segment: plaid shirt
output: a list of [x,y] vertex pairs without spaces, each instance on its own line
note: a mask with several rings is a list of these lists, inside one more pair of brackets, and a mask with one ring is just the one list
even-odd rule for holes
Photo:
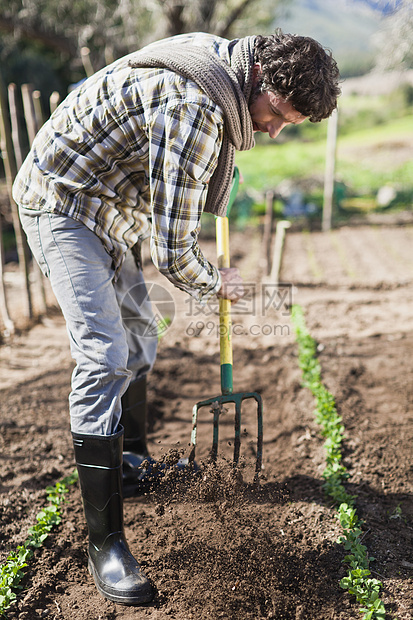
[[[156,267],[178,287],[200,300],[205,299],[219,290],[221,283],[219,272],[202,254],[197,241],[209,180],[216,166],[222,141],[224,122],[222,110],[200,90],[194,82],[168,70],[154,69],[131,69],[128,64],[132,54],[115,62],[88,79],[70,94],[40,130],[14,184],[14,198],[21,207],[66,215],[82,222],[100,238],[106,250],[113,257],[115,272],[120,269],[126,250],[145,237],[150,236],[151,257]],[[229,41],[201,33],[181,36],[181,41],[203,45],[227,61]]]

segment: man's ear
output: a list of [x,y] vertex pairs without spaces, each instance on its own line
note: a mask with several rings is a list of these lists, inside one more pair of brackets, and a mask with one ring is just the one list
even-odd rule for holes
[[255,63],[253,67],[253,81],[254,85],[257,83],[260,77],[262,72],[262,68],[260,63]]

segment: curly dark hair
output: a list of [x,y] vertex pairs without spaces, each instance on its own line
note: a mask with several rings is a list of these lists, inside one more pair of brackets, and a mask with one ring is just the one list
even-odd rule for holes
[[262,66],[262,73],[257,87],[259,92],[272,91],[291,103],[294,108],[312,122],[318,122],[330,116],[337,105],[337,99],[340,94],[338,66],[330,51],[312,38],[291,34],[284,34],[279,28],[275,34],[266,36],[258,35],[255,40],[254,61]]

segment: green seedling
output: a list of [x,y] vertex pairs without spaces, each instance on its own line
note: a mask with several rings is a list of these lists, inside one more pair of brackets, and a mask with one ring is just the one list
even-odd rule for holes
[[0,617],[7,617],[6,612],[12,604],[17,599],[17,592],[22,589],[21,582],[25,574],[24,570],[28,565],[29,560],[33,557],[34,550],[40,547],[46,539],[53,528],[61,522],[60,506],[65,502],[65,495],[68,491],[68,486],[77,481],[77,471],[76,471],[55,484],[54,488],[50,486],[46,488],[47,498],[49,505],[41,510],[36,517],[37,523],[28,529],[28,537],[23,545],[18,546],[16,550],[8,555],[4,564],[0,565]]
[[398,504],[391,515],[390,514],[389,519],[400,519],[406,524],[404,525],[408,525],[408,519],[404,516],[402,511],[401,504]]
[[334,397],[323,385],[321,379],[321,366],[316,358],[317,344],[307,330],[303,312],[300,306],[295,305],[292,309],[291,319],[294,327],[299,350],[298,359],[303,378],[302,384],[311,391],[316,401],[315,418],[321,429],[321,435],[326,438],[324,445],[326,453],[326,466],[323,474],[325,491],[338,507],[338,518],[344,533],[339,539],[347,553],[342,561],[349,566],[348,575],[340,581],[340,585],[356,598],[357,602],[361,605],[360,611],[363,615],[363,620],[384,620],[386,611],[379,597],[382,582],[371,578],[369,564],[375,558],[369,557],[366,546],[362,544],[363,533],[354,505],[355,497],[347,493],[343,483],[350,476],[342,462],[341,445],[343,440],[345,429],[336,409]]
[[171,324],[172,323],[172,319],[170,317],[166,316],[159,320],[159,322],[157,326],[158,332],[158,344],[164,335],[168,328]]

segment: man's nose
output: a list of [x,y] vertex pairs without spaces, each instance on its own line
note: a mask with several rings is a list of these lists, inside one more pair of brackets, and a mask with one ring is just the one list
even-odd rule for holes
[[274,139],[279,135],[283,128],[287,126],[289,123],[285,121],[279,120],[278,120],[269,124],[267,129],[269,134],[270,138]]

